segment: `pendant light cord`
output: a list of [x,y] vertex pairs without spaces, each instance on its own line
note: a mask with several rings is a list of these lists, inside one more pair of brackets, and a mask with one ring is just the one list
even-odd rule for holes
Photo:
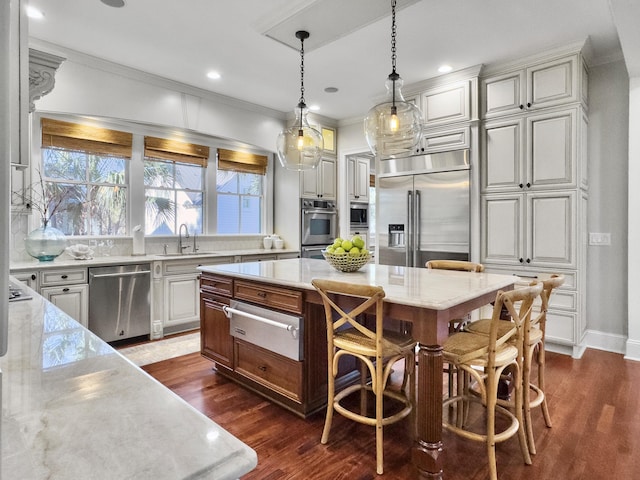
[[395,82],[400,78],[396,71],[396,14],[395,10],[396,6],[396,0],[391,0],[392,14],[392,18],[391,41],[391,49],[392,71],[388,78],[393,82],[392,97],[392,114],[395,114]]
[[300,38],[301,42],[300,57],[301,55],[300,74],[301,81],[300,84],[300,89],[301,95],[299,101],[298,107],[300,108],[300,130],[302,130],[302,116],[303,110],[306,106],[304,95],[305,88],[304,87],[304,36]]

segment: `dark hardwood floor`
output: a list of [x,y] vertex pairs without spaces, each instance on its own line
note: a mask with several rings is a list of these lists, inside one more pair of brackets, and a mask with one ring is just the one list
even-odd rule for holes
[[[533,414],[538,453],[533,458],[533,466],[524,466],[516,437],[497,445],[498,476],[502,480],[550,480],[605,479],[628,480],[640,478],[640,363],[624,360],[621,355],[588,349],[581,360],[575,360],[565,355],[547,354],[547,392],[553,423],[553,428],[546,428],[540,410],[536,409]],[[243,478],[261,480],[290,479],[363,480],[375,478],[375,441],[373,428],[356,424],[336,414],[328,445],[320,445],[324,411],[304,420],[216,374],[210,361],[196,353],[143,367],[147,372],[217,423],[257,451],[258,467]],[[449,480],[481,480],[487,478],[485,446],[445,432],[443,440],[446,446],[444,461],[445,478]],[[385,472],[383,478],[390,480],[413,478],[406,422],[385,427]]]

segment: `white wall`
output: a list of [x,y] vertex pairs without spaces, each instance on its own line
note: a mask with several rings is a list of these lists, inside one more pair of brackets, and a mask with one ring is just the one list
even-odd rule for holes
[[629,249],[628,258],[628,338],[626,348],[626,358],[640,360],[640,294],[640,249],[634,247],[640,245],[640,217],[637,209],[640,205],[640,190],[638,186],[640,179],[640,135],[637,134],[640,130],[640,77],[632,77],[629,82],[629,141],[628,202],[630,206],[628,214],[628,244],[633,247]]
[[611,246],[589,246],[587,253],[587,326],[588,332],[587,343],[591,346],[623,351],[627,327],[627,225],[628,205],[627,201],[628,149],[628,115],[629,85],[627,72],[623,60],[591,68],[589,72],[589,138],[588,142],[589,156],[588,168],[589,194],[588,232],[611,233]]
[[277,136],[284,126],[284,114],[214,95],[163,79],[61,49],[42,48],[37,44],[35,47],[67,58],[56,72],[54,91],[34,103],[37,111],[96,116],[180,128],[221,138],[234,140],[275,152]]

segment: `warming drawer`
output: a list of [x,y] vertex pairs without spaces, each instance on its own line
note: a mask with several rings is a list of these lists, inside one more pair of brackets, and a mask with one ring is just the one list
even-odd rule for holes
[[223,307],[224,312],[230,320],[230,334],[235,337],[286,357],[298,361],[303,360],[303,318],[271,310],[235,300],[231,300],[229,307]]

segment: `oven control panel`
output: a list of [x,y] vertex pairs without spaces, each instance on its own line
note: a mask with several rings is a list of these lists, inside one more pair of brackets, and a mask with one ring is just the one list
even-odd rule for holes
[[306,199],[301,199],[302,207],[305,208],[319,209],[334,210],[336,206],[335,202],[329,201],[318,200]]

